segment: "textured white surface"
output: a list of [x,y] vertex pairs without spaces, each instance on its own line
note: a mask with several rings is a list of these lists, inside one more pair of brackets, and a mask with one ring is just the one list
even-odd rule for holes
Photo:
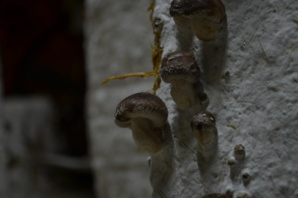
[[[173,167],[172,172],[158,164],[153,166],[151,178],[154,187],[162,179],[162,186],[155,187],[154,197],[182,198],[199,197],[211,193],[225,193],[229,190],[234,192],[234,197],[244,191],[256,198],[278,197],[293,198],[298,197],[298,159],[297,155],[298,145],[298,1],[294,0],[274,1],[222,0],[226,8],[228,29],[227,50],[214,53],[212,45],[203,45],[200,40],[194,39],[192,51],[194,52],[202,70],[202,82],[210,101],[207,110],[213,113],[217,121],[218,136],[218,154],[215,160],[200,171],[197,164],[196,142],[192,135],[190,124],[193,112],[182,112],[177,110],[169,92],[169,85],[163,83],[158,95],[166,102],[170,114],[169,120],[173,134],[179,138],[175,140],[173,156],[169,153]],[[106,77],[126,73],[150,70],[150,52],[151,32],[148,13],[145,12],[149,2],[141,1],[128,2],[120,1],[90,1],[86,2],[87,13],[86,24],[88,73],[89,77],[88,111],[94,169],[98,178],[97,188],[102,197],[149,197],[149,177],[146,173],[145,155],[136,154],[131,135],[128,129],[117,129],[113,122],[114,109],[120,100],[129,95],[141,91],[147,91],[150,87],[143,79],[119,81],[113,81],[103,87],[98,84]],[[163,56],[179,49],[180,44],[176,37],[175,23],[168,13],[171,0],[157,0],[153,17],[159,17],[164,25],[161,40],[164,50]],[[246,149],[247,159],[242,163],[237,164],[231,169],[226,163],[232,156],[234,145],[243,144]],[[242,173],[250,173],[251,182],[242,181]],[[163,172],[170,174],[163,178]],[[161,156],[156,156],[152,163]]]
[[[207,110],[213,113],[216,117],[219,136],[218,155],[215,161],[207,165],[208,168],[200,172],[197,165],[195,144],[189,139],[177,140],[175,149],[177,158],[174,165],[176,170],[168,181],[170,188],[163,189],[163,194],[167,197],[199,197],[205,194],[214,193],[224,193],[228,190],[234,191],[235,198],[240,191],[246,191],[254,197],[298,197],[297,185],[298,169],[296,165],[298,161],[297,152],[298,133],[297,129],[298,123],[298,63],[297,56],[298,48],[297,1],[223,1],[226,8],[228,28],[228,43],[227,54],[221,63],[213,64],[219,58],[217,54],[211,51],[211,47],[203,44],[200,40],[194,39],[193,50],[203,71],[202,81],[210,102]],[[176,38],[175,25],[167,12],[171,1],[157,1],[154,17],[162,18],[164,25],[164,34],[162,38],[162,43],[164,47],[164,55],[180,48]],[[164,86],[158,94],[166,101],[171,112],[170,123],[175,134],[191,134],[190,119],[176,110],[169,96],[168,87]],[[246,147],[247,158],[244,162],[235,166],[233,171],[227,164],[227,160],[232,156],[233,149],[236,144],[242,144]],[[251,181],[245,186],[241,178],[244,172],[248,172],[251,176]],[[179,146],[180,142],[186,143],[188,148]],[[217,70],[222,70],[221,75],[217,76],[218,72],[214,69],[215,65]],[[231,178],[231,172],[235,175]]]

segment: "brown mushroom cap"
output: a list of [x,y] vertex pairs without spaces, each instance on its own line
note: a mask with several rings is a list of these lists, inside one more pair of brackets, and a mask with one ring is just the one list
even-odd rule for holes
[[170,83],[174,82],[178,80],[184,80],[191,83],[194,83],[198,81],[200,76],[200,70],[198,65],[194,57],[191,53],[183,52],[177,51],[179,52],[174,52],[169,54],[162,60],[162,64],[160,69],[160,73],[161,77],[165,82]]
[[220,31],[224,26],[226,19],[225,7],[221,0],[173,0],[171,4],[170,10],[170,14],[173,18],[179,31],[188,31],[190,28],[194,34],[195,34],[197,38],[203,41],[211,41],[216,39]]
[[153,127],[156,128],[162,127],[167,121],[168,113],[165,103],[157,96],[146,92],[140,92],[142,93],[137,93],[127,97],[119,103],[116,109],[115,114],[115,123],[120,127],[130,127],[130,123],[132,119],[137,118],[142,118],[147,119],[152,122]]
[[210,10],[215,6],[212,0],[173,0],[171,3],[170,11],[170,15],[173,16],[182,15],[186,16],[191,15],[197,12],[205,11]]
[[245,147],[241,144],[239,144],[234,147],[234,152],[237,154],[241,155],[245,155]]
[[191,127],[197,140],[198,140],[198,143],[201,147],[208,148],[208,150],[205,155],[209,155],[213,154],[217,146],[217,139],[218,135],[215,122],[215,119],[211,113],[207,112],[202,112],[193,117],[193,118],[191,122]]
[[199,113],[198,115],[194,116],[192,122],[191,121],[191,126],[192,128],[200,131],[207,127],[214,126],[215,124],[215,119],[213,115],[209,112],[206,111],[206,112]]
[[215,15],[219,15],[221,19],[222,18],[225,17],[225,8],[223,3],[219,0],[173,0],[171,4],[170,11],[170,15],[174,17],[175,16],[182,16],[180,15],[186,16],[190,16],[199,13],[204,13],[211,16]]

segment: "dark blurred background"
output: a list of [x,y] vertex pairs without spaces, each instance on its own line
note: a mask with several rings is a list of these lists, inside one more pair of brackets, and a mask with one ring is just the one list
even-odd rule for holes
[[[0,54],[2,66],[3,95],[4,99],[12,97],[25,97],[34,95],[43,96],[51,99],[55,110],[55,122],[56,128],[55,135],[59,140],[59,146],[55,149],[55,153],[67,159],[80,162],[81,159],[88,159],[88,145],[84,113],[86,84],[85,65],[83,46],[83,0],[0,0]],[[51,181],[64,189],[71,191],[83,191],[91,197],[93,196],[93,180],[91,172],[87,165],[83,172],[80,168],[67,169],[67,165],[60,167],[59,163],[49,168],[48,172],[51,177]],[[6,129],[12,127],[7,124]]]

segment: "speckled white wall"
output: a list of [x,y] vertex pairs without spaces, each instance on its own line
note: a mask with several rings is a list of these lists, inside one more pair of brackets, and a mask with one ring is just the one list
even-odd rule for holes
[[[296,154],[297,149],[298,133],[297,129],[298,123],[298,67],[297,52],[298,34],[297,11],[298,5],[296,1],[223,1],[226,8],[228,33],[226,55],[220,53],[212,48],[212,43],[207,44],[195,38],[192,49],[203,71],[201,79],[210,101],[207,110],[213,113],[217,119],[218,139],[218,152],[217,157],[212,163],[208,164],[208,169],[201,173],[194,161],[195,157],[193,153],[194,147],[188,151],[184,148],[183,155],[189,155],[175,165],[178,169],[170,182],[171,189],[164,189],[165,197],[199,197],[207,194],[233,192],[234,197],[240,196],[241,192],[245,192],[252,197],[298,197],[297,185],[298,169],[295,165],[298,161]],[[162,18],[165,25],[162,43],[165,47],[164,54],[174,51],[179,49],[179,41],[176,36],[175,23],[167,13],[170,6],[170,1],[157,1],[154,17]],[[181,113],[175,110],[175,105],[170,103],[169,93],[164,91],[159,94],[167,103],[172,113],[170,120],[174,131],[181,126],[187,126],[176,133],[187,133],[191,131],[188,118],[181,120]],[[233,147],[239,143],[245,146],[247,154],[246,161],[233,167],[228,166],[227,162],[233,155]],[[242,180],[245,173],[249,173],[251,181],[247,183]],[[222,40],[218,47],[222,48],[226,42]],[[178,145],[176,149],[181,153],[182,148]],[[180,123],[176,122],[179,117]],[[164,85],[165,90],[169,89]],[[221,75],[217,75],[219,70]]]
[[86,40],[86,50],[88,82],[87,108],[88,124],[90,135],[91,151],[94,171],[96,178],[96,189],[98,197],[107,198],[120,197],[124,198],[143,197],[150,197],[151,189],[149,182],[149,171],[147,163],[147,159],[148,155],[137,152],[129,130],[118,128],[114,122],[114,112],[117,104],[126,96],[139,91],[149,91],[152,87],[153,79],[149,78],[142,79],[138,78],[131,78],[124,80],[115,80],[101,86],[102,81],[111,76],[119,75],[127,73],[149,71],[152,69],[151,57],[151,45],[153,42],[153,36],[148,11],[149,1],[118,1],[114,0],[104,1],[95,0],[93,1],[89,0],[85,2],[86,8],[85,30]]
[[[244,197],[243,192],[252,197],[298,197],[298,179],[297,155],[298,145],[298,41],[298,2],[294,0],[268,1],[222,0],[225,5],[227,17],[227,40],[218,42],[218,48],[194,38],[191,50],[194,53],[202,71],[201,81],[209,98],[208,111],[212,112],[217,121],[218,139],[218,152],[216,157],[202,173],[198,166],[196,148],[196,142],[192,140],[186,141],[186,148],[179,139],[174,141],[174,170],[161,187],[155,192],[154,197],[200,197],[209,193],[233,194],[233,197]],[[98,179],[97,187],[99,195],[103,197],[149,197],[150,191],[146,160],[146,155],[137,154],[129,130],[116,128],[113,122],[114,109],[121,99],[135,92],[150,90],[152,80],[144,79],[131,79],[111,82],[107,85],[101,87],[100,82],[106,77],[130,72],[150,70],[150,45],[152,41],[149,15],[146,11],[149,1],[134,2],[94,1],[86,1],[86,43],[89,84],[87,101],[88,107],[88,121],[94,170]],[[169,15],[170,0],[157,0],[153,16],[160,19],[163,24],[161,43],[164,48],[163,57],[167,54],[180,49],[175,23]],[[169,121],[173,134],[191,134],[191,116],[178,110],[170,95],[170,86],[162,82],[162,87],[157,94],[164,100],[170,112]],[[244,162],[229,167],[228,160],[232,160],[234,147],[239,144],[245,145],[246,157]],[[153,167],[151,174],[159,170],[159,167]],[[245,180],[249,174],[249,183]]]

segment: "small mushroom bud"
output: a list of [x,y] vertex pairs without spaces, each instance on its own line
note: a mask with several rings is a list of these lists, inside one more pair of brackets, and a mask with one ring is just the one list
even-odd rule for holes
[[235,159],[239,161],[243,161],[245,158],[246,157],[245,148],[242,144],[238,144],[240,145],[236,145],[234,148],[234,155]]
[[227,198],[233,198],[234,191],[232,187],[229,186],[226,191],[226,193],[225,193]]
[[176,24],[180,29],[185,28],[185,29],[189,28],[189,20],[191,24],[191,28],[193,32],[200,40],[207,41],[215,40],[218,34],[222,27],[223,23],[226,19],[225,7],[221,0],[173,0],[171,4],[170,10],[170,14],[174,19]]
[[207,112],[203,112],[193,117],[191,124],[192,130],[198,142],[198,148],[199,156],[202,156],[204,160],[205,159],[210,159],[215,154],[217,150],[218,140],[218,135],[214,116],[211,113]]
[[157,96],[149,93],[141,92],[132,95],[126,98],[119,103],[116,109],[115,116],[115,123],[120,127],[127,127],[132,130],[133,138],[136,144],[139,151],[151,153],[156,153],[161,149],[163,141],[163,129],[167,122],[167,118],[168,114],[166,106],[162,100]]
[[215,194],[209,194],[202,197],[203,198],[229,198],[225,195],[221,194],[217,194],[213,193]]
[[252,178],[252,177],[249,170],[246,169],[242,171],[242,179],[244,186],[247,186],[250,182]]
[[162,64],[160,70],[160,74],[163,81],[171,84],[171,94],[173,99],[180,109],[187,109],[199,103],[201,98],[208,99],[206,94],[202,98],[202,87],[198,87],[199,85],[200,70],[198,65],[194,57],[191,53],[181,52],[176,52],[168,54],[162,61]]
[[236,162],[238,162],[235,158],[231,156],[228,160],[227,163],[230,168],[230,176],[232,180],[235,180],[236,178],[239,174],[239,166],[237,165],[240,165]]
[[230,158],[227,162],[227,164],[231,167],[235,166],[236,162],[234,158]]

